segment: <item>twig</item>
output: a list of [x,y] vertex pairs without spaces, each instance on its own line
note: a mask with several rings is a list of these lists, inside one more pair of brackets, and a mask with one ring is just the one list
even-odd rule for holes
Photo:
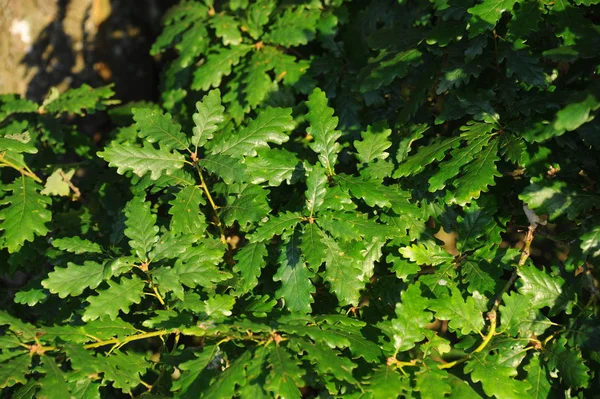
[[508,281],[499,293],[496,298],[491,309],[490,313],[493,312],[495,313],[502,301],[503,294],[507,292],[512,286],[518,277],[518,269],[523,266],[526,262],[530,255],[530,250],[531,244],[534,238],[534,234],[538,224],[530,224],[524,241],[524,245],[522,249],[520,258],[517,267],[513,271],[512,275]]
[[121,340],[119,338],[115,338],[85,345],[84,344],[84,349],[91,349],[98,348],[104,346],[111,345],[115,345],[122,346],[130,342],[137,340],[166,335],[173,333],[175,330],[168,329],[138,334],[129,336]]
[[203,190],[206,195],[211,206],[212,207],[215,220],[215,224],[219,230],[220,234],[220,239],[225,245],[227,242],[223,227],[218,214],[218,210],[219,208],[214,201],[206,184],[203,176],[202,171],[196,159],[193,163],[195,167],[200,178],[201,182],[200,186]]
[[24,167],[26,168],[19,168],[18,166],[4,158],[6,153],[2,152],[1,154],[0,152],[0,167],[5,166],[11,167],[12,168],[18,171],[23,175],[27,176],[39,183],[43,183],[43,181],[34,173],[26,166]]
[[83,203],[83,198],[79,189],[72,182],[66,175],[63,170],[59,170],[59,173],[62,178],[64,182],[66,182],[71,190],[73,191],[74,195],[74,200],[81,200]]

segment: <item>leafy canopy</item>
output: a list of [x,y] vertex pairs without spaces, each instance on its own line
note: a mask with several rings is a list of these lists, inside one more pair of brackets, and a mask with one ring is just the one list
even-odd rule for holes
[[[164,54],[159,103],[116,106],[110,86],[93,89],[86,85],[61,93],[54,89],[42,105],[11,95],[0,95],[0,263],[5,291],[0,311],[0,387],[7,397],[82,398],[127,397],[228,398],[238,397],[455,398],[593,397],[600,382],[598,291],[600,240],[599,146],[600,120],[598,5],[595,1],[472,0],[423,2],[382,0],[367,2],[334,0],[305,2],[184,0],[164,14],[164,26],[150,53]],[[107,111],[114,127],[98,143],[83,133],[87,114]]]

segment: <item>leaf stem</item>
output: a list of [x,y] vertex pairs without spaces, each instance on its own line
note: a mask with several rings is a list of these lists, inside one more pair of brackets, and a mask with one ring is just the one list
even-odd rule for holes
[[70,178],[61,170],[60,170],[59,174],[63,180],[69,187],[73,192],[74,196],[74,200],[79,200],[83,202],[84,202],[80,191],[78,187],[74,185]]
[[491,310],[488,314],[488,318],[490,321],[490,327],[488,332],[486,336],[482,342],[474,351],[475,353],[483,351],[485,348],[489,343],[493,337],[495,333],[497,324],[497,319],[495,310]]
[[0,152],[0,168],[2,165],[10,167],[18,171],[22,174],[27,176],[39,183],[43,183],[43,181],[34,173],[26,166],[24,167],[26,168],[19,168],[18,166],[4,158],[6,152],[2,152],[1,154]]
[[524,241],[524,245],[522,249],[521,254],[519,261],[512,274],[510,278],[502,289],[496,297],[490,312],[496,312],[498,308],[502,301],[503,294],[507,292],[512,286],[518,278],[518,269],[523,266],[526,262],[530,255],[530,249],[534,236],[537,225],[530,224]]
[[496,314],[495,310],[491,310],[487,315],[490,322],[490,326],[488,332],[479,346],[475,350],[464,357],[448,363],[443,364],[438,366],[439,369],[446,369],[451,368],[458,364],[462,363],[469,359],[473,353],[478,353],[483,351],[487,346],[495,334],[496,330],[497,322]]
[[84,344],[84,349],[92,349],[113,344],[121,346],[133,341],[138,340],[154,337],[166,335],[173,333],[175,330],[170,329],[158,330],[160,331],[149,332],[128,336],[123,339],[115,338],[85,345]]
[[156,286],[156,285],[151,282],[150,283],[150,284],[155,294],[155,295],[163,307],[166,307],[166,304],[163,298],[159,292]]
[[196,169],[198,174],[201,181],[200,187],[201,187],[206,195],[211,206],[212,207],[215,221],[215,224],[219,230],[220,234],[220,238],[221,242],[225,244],[227,243],[223,227],[218,214],[218,210],[219,208],[214,201],[203,176],[202,170],[196,159],[193,163]]

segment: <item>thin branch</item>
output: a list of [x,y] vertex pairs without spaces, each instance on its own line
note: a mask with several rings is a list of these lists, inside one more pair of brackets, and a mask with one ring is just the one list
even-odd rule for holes
[[225,235],[223,226],[220,220],[218,213],[219,208],[214,201],[203,176],[202,171],[197,161],[194,161],[194,165],[200,178],[201,182],[200,186],[203,190],[206,195],[211,206],[213,210],[214,220],[215,218],[215,224],[219,230],[220,234],[220,239],[225,245],[227,242]]
[[0,167],[5,166],[11,167],[12,168],[18,171],[22,174],[31,178],[40,184],[44,182],[34,173],[26,166],[25,168],[19,168],[18,166],[4,158],[5,154],[5,152],[1,153],[0,154]]
[[166,307],[166,304],[163,298],[159,292],[156,286],[156,285],[151,282],[150,281],[150,286],[151,286],[155,294],[155,295],[163,307]]
[[503,294],[507,292],[512,286],[515,282],[518,277],[518,269],[523,266],[526,262],[530,255],[530,249],[532,242],[534,238],[534,234],[538,224],[530,224],[524,241],[524,245],[522,249],[520,258],[517,266],[514,270],[510,278],[502,289],[497,296],[493,304],[492,308],[490,312],[496,312],[498,308],[502,301]]
[[74,200],[80,200],[84,203],[83,198],[80,191],[78,187],[75,186],[67,175],[61,170],[59,170],[59,173],[63,180],[69,187],[73,192],[74,194]]
[[168,335],[176,331],[171,329],[166,329],[157,331],[138,334],[126,337],[123,339],[115,338],[85,345],[84,344],[84,349],[91,349],[98,348],[103,346],[112,345],[118,345],[119,347],[133,341],[138,340],[159,336]]

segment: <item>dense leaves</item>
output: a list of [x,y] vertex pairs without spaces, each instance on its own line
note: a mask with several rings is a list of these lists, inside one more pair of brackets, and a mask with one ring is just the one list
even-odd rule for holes
[[456,398],[593,397],[599,384],[598,260],[600,256],[600,192],[597,180],[600,124],[598,5],[592,1],[467,0],[463,1],[206,1],[186,0],[169,10],[151,53],[163,60],[160,103],[126,104],[108,111],[116,128],[97,142],[83,132],[87,114],[105,111],[113,102],[111,87],[52,90],[42,105],[11,95],[0,95],[0,262],[4,295],[0,311],[0,386],[8,397],[132,397],[229,398],[233,397]]

